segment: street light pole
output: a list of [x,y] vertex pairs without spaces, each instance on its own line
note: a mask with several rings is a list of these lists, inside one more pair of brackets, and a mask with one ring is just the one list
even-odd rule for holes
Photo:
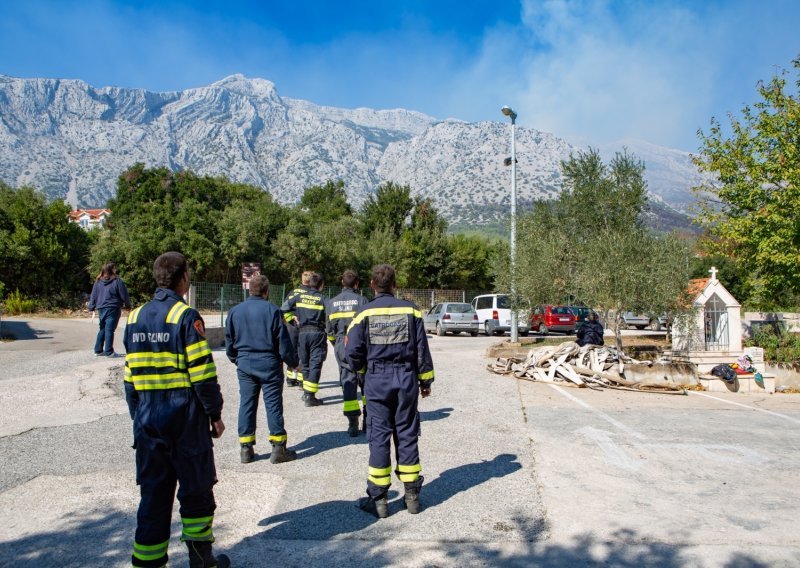
[[510,329],[511,342],[518,342],[518,323],[516,289],[516,278],[515,274],[516,270],[516,166],[515,143],[515,122],[517,115],[510,107],[504,106],[501,110],[503,115],[510,117],[511,121],[511,174],[512,178],[511,189],[511,216],[510,239],[510,268],[511,272],[510,276],[511,288],[511,314]]

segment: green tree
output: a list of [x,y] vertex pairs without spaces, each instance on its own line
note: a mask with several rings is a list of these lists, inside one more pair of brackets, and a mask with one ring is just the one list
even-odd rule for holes
[[[621,348],[619,316],[624,310],[657,314],[678,309],[687,280],[686,260],[688,252],[685,241],[675,236],[658,236],[644,229],[643,215],[647,210],[647,197],[643,163],[625,152],[616,155],[606,167],[595,150],[575,154],[561,163],[565,180],[562,195],[554,202],[534,204],[532,211],[520,216],[516,281],[518,292],[535,304],[545,303],[580,302],[607,313],[614,312],[617,343]],[[498,268],[498,282],[504,290],[511,288],[508,261],[504,259]]]
[[115,260],[131,290],[140,297],[147,297],[153,290],[152,263],[164,251],[173,250],[185,253],[191,265],[193,280],[200,281],[224,282],[238,280],[241,261],[260,261],[270,268],[270,238],[274,238],[286,217],[268,195],[253,186],[232,183],[227,179],[196,175],[190,171],[173,172],[165,168],[146,169],[142,164],[136,164],[119,177],[117,196],[108,202],[112,212],[108,227],[92,250],[92,266],[97,269],[104,261]]
[[[796,296],[800,289],[800,218],[797,214],[800,204],[800,99],[787,90],[786,71],[758,85],[759,101],[742,109],[740,119],[730,115],[730,126],[727,130],[713,117],[709,132],[697,131],[702,146],[695,162],[700,169],[711,174],[708,181],[694,188],[703,206],[698,220],[714,238],[708,243],[712,250],[735,259],[740,266],[746,267],[757,302],[768,306],[788,291]],[[796,75],[795,86],[800,88],[800,56],[792,62]]]
[[43,300],[45,305],[62,306],[75,303],[75,297],[86,290],[89,284],[87,269],[89,248],[92,237],[76,224],[69,222],[69,206],[59,200],[49,201],[42,194],[29,187],[14,189],[0,181],[0,279],[8,290],[19,290],[21,294]]
[[353,212],[347,198],[343,181],[328,181],[323,185],[306,188],[300,202],[300,208],[308,213],[317,221],[335,220],[344,217],[351,217]]
[[376,229],[389,227],[396,238],[400,238],[414,207],[414,200],[410,197],[411,190],[408,185],[402,186],[389,181],[377,188],[375,194],[368,196],[361,210],[364,234],[369,237]]

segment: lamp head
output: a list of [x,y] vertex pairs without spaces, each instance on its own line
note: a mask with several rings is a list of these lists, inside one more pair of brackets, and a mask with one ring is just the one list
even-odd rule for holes
[[509,106],[503,106],[501,110],[502,114],[511,118],[514,119],[518,116],[517,115]]

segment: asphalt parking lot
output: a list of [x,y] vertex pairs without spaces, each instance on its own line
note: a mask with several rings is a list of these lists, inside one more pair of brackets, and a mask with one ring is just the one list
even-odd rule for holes
[[[501,338],[457,336],[430,337],[437,377],[432,397],[422,401],[421,457],[425,482],[422,513],[412,517],[401,508],[402,488],[394,482],[389,518],[378,521],[355,508],[354,502],[365,493],[367,441],[347,437],[332,352],[323,370],[321,408],[304,408],[296,388],[285,391],[288,442],[301,456],[296,462],[270,465],[264,443],[256,447],[261,459],[245,466],[239,463],[235,428],[238,399],[235,370],[220,351],[214,352],[226,401],[224,416],[228,429],[216,447],[218,473],[216,531],[218,548],[231,555],[235,566],[572,566],[743,567],[800,566],[800,544],[797,533],[800,405],[799,395],[757,395],[690,392],[688,396],[577,389],[518,380],[488,373],[486,349]],[[134,480],[130,424],[115,369],[123,360],[96,359],[90,354],[95,328],[88,320],[15,320],[18,330],[29,330],[24,339],[0,345],[0,509],[6,522],[0,525],[0,564],[16,566],[128,566],[138,495]],[[186,565],[176,525],[170,551],[172,566]],[[259,415],[259,438],[266,438],[265,416]]]

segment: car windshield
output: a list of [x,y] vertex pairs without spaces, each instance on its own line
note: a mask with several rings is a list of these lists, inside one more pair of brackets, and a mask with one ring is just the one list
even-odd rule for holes
[[572,312],[566,307],[561,306],[557,306],[552,308],[552,313],[557,314],[573,315],[572,314]]
[[475,312],[473,308],[470,304],[462,303],[456,304],[448,304],[446,311],[450,313],[468,313]]

